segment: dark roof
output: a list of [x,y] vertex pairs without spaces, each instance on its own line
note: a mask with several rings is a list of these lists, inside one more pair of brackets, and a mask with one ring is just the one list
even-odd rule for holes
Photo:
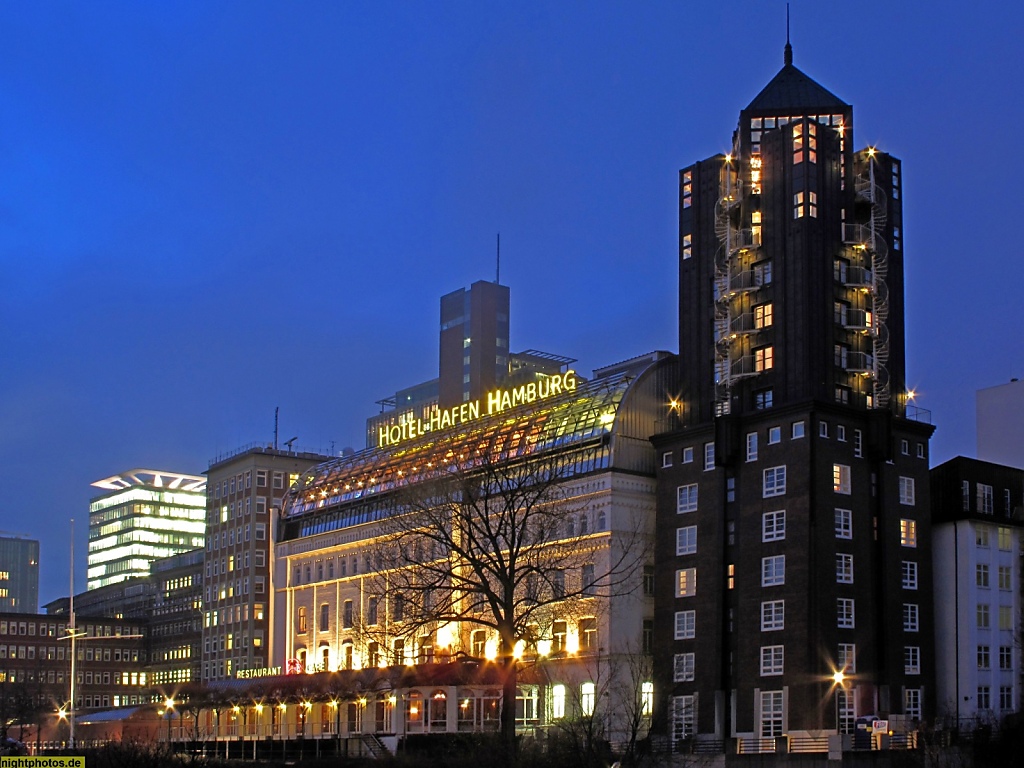
[[793,65],[791,50],[787,43],[787,48],[784,67],[778,73],[762,90],[747,107],[747,111],[770,111],[776,114],[794,113],[809,107],[832,111],[838,111],[849,106]]

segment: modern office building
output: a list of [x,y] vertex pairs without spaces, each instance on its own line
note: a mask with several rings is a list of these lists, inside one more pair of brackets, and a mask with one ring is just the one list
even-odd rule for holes
[[205,562],[203,576],[202,680],[214,680],[233,677],[238,669],[252,669],[266,666],[270,651],[271,549],[276,523],[284,494],[301,472],[331,458],[323,455],[251,445],[211,461],[207,474]]
[[438,377],[397,391],[395,395],[378,401],[382,411],[367,419],[366,448],[382,447],[408,438],[410,426],[419,423],[430,425],[432,416],[439,419],[441,411],[471,400],[477,400],[500,386],[512,387],[561,371],[576,360],[535,350],[509,354],[509,326],[510,294],[508,286],[478,280],[468,289],[459,289],[443,296],[440,303],[440,320]]
[[929,719],[934,710],[928,448],[932,427],[908,406],[904,368],[902,166],[898,159],[874,147],[854,151],[853,108],[795,67],[788,42],[783,67],[740,114],[730,153],[698,162],[680,171],[679,278],[681,391],[672,409],[677,427],[654,438],[659,459],[655,662],[658,709],[673,743],[738,744],[741,750],[779,749],[781,737],[821,741],[827,733],[852,732],[857,717],[871,714],[907,723]]
[[39,541],[19,536],[0,536],[0,612],[28,613],[33,614],[38,612],[39,559]]
[[151,563],[155,560],[203,546],[205,528],[206,478],[174,472],[143,469],[137,469],[97,481],[92,485],[105,491],[90,502],[87,584],[90,590],[135,577],[149,576]]
[[983,461],[1024,469],[1024,383],[1015,378],[1008,383],[978,390],[976,394],[976,426],[977,458]]
[[941,727],[968,731],[979,726],[997,726],[1004,717],[1020,708],[1021,699],[1021,558],[1024,553],[1024,470],[959,456],[931,470],[936,646],[936,680],[937,720]]

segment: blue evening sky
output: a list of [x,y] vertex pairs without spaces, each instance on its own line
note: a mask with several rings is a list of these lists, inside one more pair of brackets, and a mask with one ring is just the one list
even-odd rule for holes
[[[68,519],[77,518],[77,584],[83,587],[90,482],[135,467],[202,473],[211,457],[253,441],[272,441],[275,406],[281,408],[281,438],[318,452],[363,446],[363,423],[379,398],[436,374],[438,297],[495,274],[495,234],[501,233],[501,278],[512,290],[511,345],[577,357],[580,373],[654,349],[677,350],[677,169],[728,148],[738,113],[782,66],[785,2],[185,2],[10,2],[0,5],[0,483],[4,491],[0,528],[42,539],[41,603],[67,592]],[[854,107],[856,145],[875,144],[903,159],[909,380],[934,415],[933,465],[958,454],[974,455],[974,391],[1022,375],[1020,225],[1024,188],[1016,177],[1024,7],[1005,2],[825,3],[792,2],[793,63]]]

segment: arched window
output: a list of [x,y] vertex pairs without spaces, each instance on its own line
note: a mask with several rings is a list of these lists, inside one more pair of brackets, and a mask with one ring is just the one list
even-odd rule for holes
[[342,650],[341,669],[350,670],[353,668],[353,644],[351,640],[346,640],[342,645]]
[[296,631],[299,633],[307,633],[307,610],[305,606],[299,606],[297,614],[297,624]]
[[604,510],[600,510],[597,514],[596,519],[596,529],[599,531],[603,531],[606,526],[606,516]]
[[430,709],[429,723],[431,731],[443,731],[447,729],[447,697],[444,691],[439,689],[432,693],[429,705]]
[[328,603],[324,603],[320,606],[319,629],[322,633],[328,631],[330,627],[329,616],[330,612]]
[[412,731],[422,731],[424,722],[423,701],[423,695],[418,691],[414,690],[409,692],[406,704],[406,714],[407,730]]
[[321,646],[321,660],[323,671],[331,671],[330,664],[330,650],[329,646]]

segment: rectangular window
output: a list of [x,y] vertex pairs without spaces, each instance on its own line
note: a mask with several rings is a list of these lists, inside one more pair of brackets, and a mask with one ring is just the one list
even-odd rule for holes
[[917,562],[904,560],[902,563],[902,585],[903,589],[914,590],[918,589],[918,566]]
[[1001,711],[1008,712],[1014,710],[1013,701],[1013,686],[1000,686],[999,693],[999,706]]
[[842,442],[846,442],[846,429],[844,425],[837,425],[837,441]]
[[754,325],[755,329],[763,329],[773,326],[773,304],[769,302],[754,306],[753,313]]
[[785,605],[784,600],[775,600],[761,602],[761,631],[775,631],[784,630]]
[[966,512],[970,511],[970,501],[971,497],[970,492],[970,482],[967,480],[963,480],[961,484],[962,500],[962,510]]
[[761,703],[761,709],[760,734],[761,738],[775,738],[783,735],[783,691],[761,691],[760,695]]
[[1012,530],[1009,528],[1000,526],[997,530],[998,546],[999,550],[1004,551],[1010,551],[1012,543]]
[[674,655],[673,674],[673,682],[690,682],[694,680],[695,660],[695,654],[691,652],[686,653],[678,653]]
[[905,632],[919,632],[919,605],[912,603],[903,603],[903,628]]
[[904,658],[905,674],[910,675],[920,675],[920,646],[905,646],[904,651]]
[[682,459],[683,463],[692,463],[694,459],[694,451],[693,447],[685,447],[682,452]]
[[998,626],[1000,630],[1013,630],[1013,624],[1012,615],[1013,607],[1008,605],[1000,605],[998,608]]
[[673,455],[673,451],[667,451],[662,454],[662,467],[664,468],[672,466]]
[[998,587],[1000,590],[1007,591],[1012,589],[1012,578],[1011,576],[1012,570],[1011,566],[1001,566],[998,566],[997,579],[998,577]]
[[837,598],[837,626],[841,628],[855,628],[855,603],[853,599],[849,598]]
[[985,526],[979,526],[976,530],[976,544],[978,547],[987,548],[989,547],[989,529]]
[[1013,669],[1012,654],[1012,646],[1000,646],[999,651],[999,670],[1009,671]]
[[687,555],[696,553],[696,547],[697,529],[696,525],[677,528],[676,547],[676,555]]
[[851,495],[851,478],[849,465],[835,463],[833,466],[833,484],[835,493],[847,495]]
[[977,495],[977,509],[978,513],[990,515],[994,514],[994,507],[993,486],[978,483],[976,487]]
[[837,553],[836,558],[836,579],[837,583],[848,584],[854,583],[853,558],[852,554]]
[[823,438],[829,438],[829,425],[827,421],[819,421],[819,436]]
[[791,431],[791,439],[799,439],[804,437],[805,433],[804,422],[802,421],[792,422]]
[[991,668],[990,653],[990,647],[987,645],[977,645],[977,666],[979,670],[987,670]]
[[900,531],[901,545],[907,547],[917,547],[917,542],[916,521],[905,519],[900,519]]
[[685,569],[680,569],[676,571],[676,597],[687,597],[695,595],[696,581],[696,568],[689,568]]
[[859,458],[863,456],[863,439],[861,430],[855,428],[854,433],[854,455]]
[[774,351],[772,345],[768,345],[754,350],[754,370],[757,372],[762,372],[770,370],[774,367]]
[[704,471],[710,471],[715,469],[715,446],[714,442],[709,442],[704,444]]
[[904,712],[908,719],[912,720],[920,720],[922,716],[921,701],[921,688],[906,688],[904,692]]
[[906,439],[901,439],[901,451],[902,455],[909,455],[909,441]]
[[756,461],[758,457],[758,434],[755,432],[746,434],[746,461],[749,462]]
[[673,741],[678,741],[693,737],[695,730],[697,699],[696,695],[685,695],[672,697],[672,733]]
[[989,588],[990,585],[989,580],[989,566],[986,564],[976,564],[976,586],[980,588]]
[[841,539],[852,539],[852,510],[835,508],[835,537]]
[[784,510],[770,512],[764,513],[762,517],[762,541],[765,542],[785,539],[786,529],[786,514]]
[[768,431],[768,444],[777,444],[781,442],[781,428],[777,426],[773,427],[770,427]]
[[914,478],[901,476],[899,479],[899,498],[900,504],[913,506],[915,503],[915,482]]
[[694,639],[695,635],[695,610],[675,611],[674,632],[674,640]]
[[856,673],[856,645],[852,643],[838,643],[837,665],[840,671],[849,674]]
[[976,607],[976,624],[979,629],[989,629],[991,624],[990,621],[990,606],[986,603],[979,603]]
[[762,586],[766,587],[768,586],[781,585],[785,583],[785,555],[777,555],[762,558]]
[[698,502],[698,485],[694,483],[677,487],[677,514],[679,514],[696,511]]
[[763,471],[763,497],[767,498],[786,494],[786,465],[768,468]]
[[760,650],[760,672],[761,676],[767,676],[782,675],[784,672],[784,646],[780,645],[774,645],[770,646],[762,646]]

